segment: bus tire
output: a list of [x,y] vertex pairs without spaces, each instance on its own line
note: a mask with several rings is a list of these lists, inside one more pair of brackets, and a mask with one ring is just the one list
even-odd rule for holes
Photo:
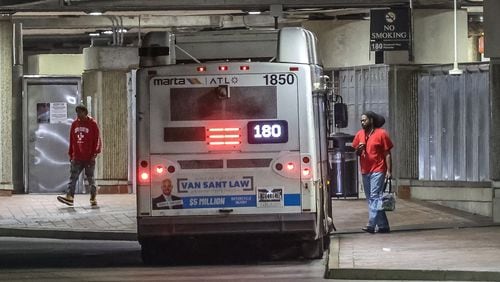
[[144,246],[142,246],[141,249],[141,257],[143,264],[148,265],[153,265],[153,260],[154,262],[153,256],[150,250]]
[[141,256],[142,260],[145,265],[153,265],[158,264],[159,257],[156,249],[154,248],[149,244],[142,244],[141,247]]
[[142,260],[145,265],[167,265],[172,263],[172,257],[167,255],[166,252],[164,252],[166,244],[160,241],[150,241],[141,243],[141,256]]
[[321,239],[303,241],[301,245],[301,252],[303,257],[307,259],[320,259],[323,257],[324,249],[325,251],[324,244],[324,238],[319,238]]

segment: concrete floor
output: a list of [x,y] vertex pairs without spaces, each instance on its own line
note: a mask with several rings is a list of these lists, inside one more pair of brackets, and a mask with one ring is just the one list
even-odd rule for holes
[[333,200],[334,221],[338,230],[334,234],[330,249],[328,277],[340,279],[390,280],[397,279],[402,280],[495,281],[500,281],[500,226],[496,226],[489,218],[475,215],[419,201],[407,201],[398,199],[396,211],[387,213],[393,231],[389,234],[370,234],[362,232],[360,228],[366,224],[367,209],[365,200]]

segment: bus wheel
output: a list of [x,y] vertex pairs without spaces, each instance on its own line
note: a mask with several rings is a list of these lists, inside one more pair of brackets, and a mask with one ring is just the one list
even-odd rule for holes
[[158,264],[159,260],[159,255],[156,248],[149,244],[142,244],[141,247],[141,256],[142,260],[145,265],[153,265]]
[[301,252],[303,257],[307,259],[320,259],[323,257],[324,249],[325,251],[324,244],[324,238],[319,238],[321,239],[304,241],[301,244]]
[[141,254],[142,260],[145,265],[167,265],[172,263],[172,257],[167,255],[166,248],[166,243],[159,241],[150,241],[146,242],[141,242]]

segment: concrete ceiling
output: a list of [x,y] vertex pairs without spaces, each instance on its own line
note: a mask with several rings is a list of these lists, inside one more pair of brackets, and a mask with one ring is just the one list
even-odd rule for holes
[[[145,0],[141,1],[133,0],[0,0],[0,11],[85,11],[98,9],[102,11],[139,11],[156,10],[205,10],[246,9],[260,9],[264,10],[268,9],[270,5],[283,5],[284,9],[319,8],[373,7],[403,5],[408,5],[411,0],[310,0],[306,1],[302,0],[195,0]],[[451,7],[453,4],[453,0],[412,0],[414,7]],[[483,2],[480,0],[456,0],[461,5],[473,5]]]
[[[310,19],[366,19],[370,8],[402,6],[409,6],[410,1],[414,8],[453,8],[453,0],[289,0],[168,0],[10,0],[0,0],[0,13],[8,16],[13,22],[23,24],[24,50],[30,53],[80,53],[82,48],[90,45],[91,40],[98,44],[110,44],[112,35],[102,35],[102,32],[123,29],[127,31],[122,44],[134,44],[139,35],[152,30],[190,30],[240,28],[272,28],[274,24],[274,16],[279,15],[279,25],[299,25],[302,21]],[[482,0],[456,0],[460,8],[469,7],[481,13]],[[101,33],[99,39],[90,39],[89,33]],[[96,11],[103,12],[103,16],[91,16],[87,13]],[[261,15],[249,15],[249,12],[261,11]]]

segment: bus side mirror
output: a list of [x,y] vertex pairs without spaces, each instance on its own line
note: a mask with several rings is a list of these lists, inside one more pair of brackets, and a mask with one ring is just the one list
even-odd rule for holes
[[335,126],[338,128],[346,128],[348,125],[348,116],[347,105],[343,103],[335,103],[334,106],[334,118]]

